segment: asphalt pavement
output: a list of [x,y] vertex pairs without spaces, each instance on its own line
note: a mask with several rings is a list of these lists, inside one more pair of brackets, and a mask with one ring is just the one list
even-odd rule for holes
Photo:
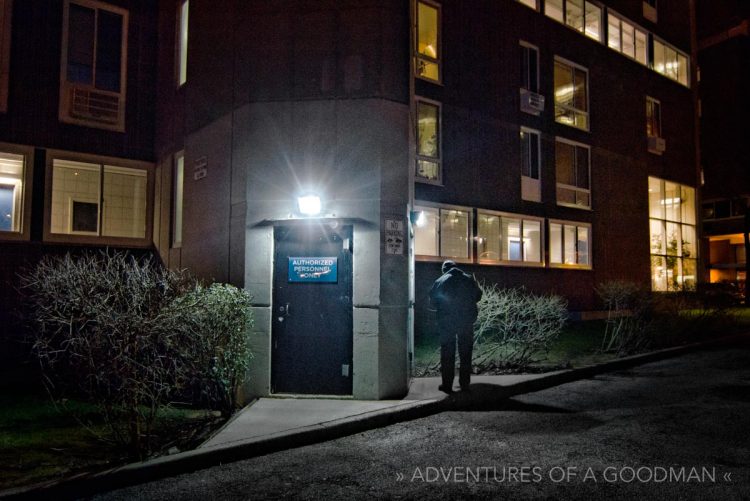
[[[697,352],[510,398],[467,401],[462,408],[329,441],[239,461],[99,495],[95,499],[359,499],[364,498],[407,499],[511,498],[519,499],[750,499],[750,349],[746,346]],[[479,392],[483,383],[475,383]]]

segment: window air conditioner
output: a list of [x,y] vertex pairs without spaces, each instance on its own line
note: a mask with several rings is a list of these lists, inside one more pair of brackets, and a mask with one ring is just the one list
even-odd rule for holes
[[664,138],[659,137],[649,136],[648,139],[648,150],[653,153],[661,155],[666,149],[666,142]]
[[524,112],[537,115],[544,111],[545,98],[541,95],[522,88],[521,87],[520,92],[521,110]]
[[119,96],[107,93],[71,86],[70,108],[69,113],[72,118],[88,120],[104,124],[117,125],[120,120],[121,109]]

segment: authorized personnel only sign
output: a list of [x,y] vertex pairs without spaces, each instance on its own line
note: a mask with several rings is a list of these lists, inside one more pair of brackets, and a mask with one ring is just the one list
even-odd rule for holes
[[288,257],[288,282],[337,283],[337,257]]

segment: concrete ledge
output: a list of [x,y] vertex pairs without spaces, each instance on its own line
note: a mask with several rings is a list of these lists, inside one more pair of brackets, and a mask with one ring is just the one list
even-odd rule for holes
[[[469,394],[460,393],[442,398],[403,402],[392,407],[325,422],[264,437],[236,442],[224,447],[203,448],[158,458],[144,462],[131,464],[94,474],[83,474],[61,481],[44,483],[0,492],[0,499],[74,499],[171,476],[190,472],[224,463],[232,462],[334,439],[372,429],[419,418],[450,410],[456,410],[479,404],[491,404],[518,395],[540,391],[570,382],[595,376],[599,374],[685,354],[696,350],[729,345],[750,339],[750,332],[737,335],[622,358],[599,364],[545,374],[508,385],[479,384],[477,390]],[[492,387],[492,391],[486,391],[488,387]]]

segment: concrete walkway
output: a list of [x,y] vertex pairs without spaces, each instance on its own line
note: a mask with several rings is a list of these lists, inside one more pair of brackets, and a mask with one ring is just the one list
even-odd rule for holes
[[[452,399],[462,399],[466,396],[458,393],[451,397],[438,390],[440,377],[413,378],[409,393],[402,399],[396,400],[369,401],[340,398],[313,398],[307,397],[261,398],[243,409],[226,425],[211,438],[199,447],[199,450],[217,449],[241,445],[308,432],[353,421],[357,421],[387,414],[401,413]],[[548,374],[528,375],[475,376],[472,380],[472,386],[484,396],[483,386],[490,385],[499,389],[512,387],[521,382],[542,378]]]

